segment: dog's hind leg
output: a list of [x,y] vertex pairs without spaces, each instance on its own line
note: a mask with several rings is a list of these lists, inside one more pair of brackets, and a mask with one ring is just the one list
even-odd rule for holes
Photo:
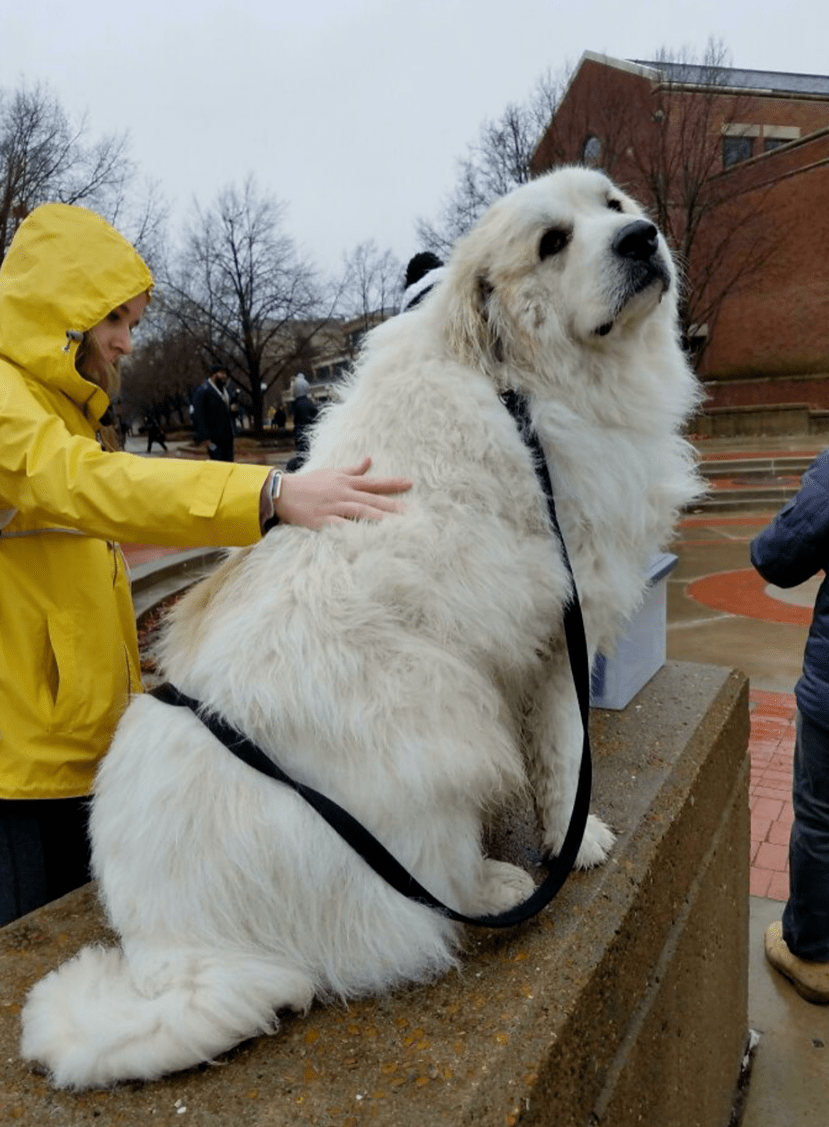
[[[545,849],[556,856],[560,851],[567,832],[575,799],[581,759],[583,733],[578,703],[566,655],[562,653],[552,656],[550,663],[550,676],[539,690],[527,720],[528,773],[542,821]],[[611,829],[595,815],[590,813],[576,863],[577,868],[587,868],[603,863],[616,837]]]
[[57,1087],[81,1088],[100,1087],[126,1079],[149,1080],[205,1061],[256,1034],[276,1032],[277,1009],[304,1009],[310,1005],[314,991],[311,980],[301,972],[240,951],[142,951],[140,961],[146,967],[153,963],[152,975],[135,974],[121,950],[89,947],[34,986],[23,1010],[21,1055],[48,1067]]

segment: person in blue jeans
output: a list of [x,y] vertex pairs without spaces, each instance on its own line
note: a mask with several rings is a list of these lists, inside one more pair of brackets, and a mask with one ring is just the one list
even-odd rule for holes
[[[798,993],[810,1003],[829,1004],[829,580],[825,575],[816,599],[804,655],[802,674],[795,688],[798,709],[793,782],[794,821],[789,842],[790,894],[781,920],[770,925],[765,934],[765,953],[772,966],[791,981]],[[751,562],[763,578],[782,589],[797,586],[827,568],[829,561],[829,448],[820,454],[804,474],[798,494],[782,508],[770,524],[751,544]]]

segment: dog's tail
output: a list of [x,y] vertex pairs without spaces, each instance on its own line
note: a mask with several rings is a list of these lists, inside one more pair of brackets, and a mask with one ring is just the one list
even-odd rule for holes
[[115,948],[86,947],[74,958],[44,978],[31,991],[22,1014],[22,1057],[48,1067],[56,1087],[80,1088],[101,1087],[125,1079],[155,1079],[164,1074],[204,1062],[249,1037],[276,1031],[278,1008],[307,1009],[313,997],[313,985],[304,974],[244,953],[165,952],[160,955],[151,977],[138,988],[124,954]]

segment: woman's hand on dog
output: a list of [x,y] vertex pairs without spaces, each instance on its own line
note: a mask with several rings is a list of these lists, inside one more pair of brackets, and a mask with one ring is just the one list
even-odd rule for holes
[[371,465],[371,458],[367,456],[358,465],[343,469],[320,469],[302,473],[285,475],[275,510],[279,520],[316,530],[324,525],[358,519],[378,520],[391,513],[402,513],[407,506],[390,496],[408,491],[413,483],[409,478],[377,478],[365,476]]

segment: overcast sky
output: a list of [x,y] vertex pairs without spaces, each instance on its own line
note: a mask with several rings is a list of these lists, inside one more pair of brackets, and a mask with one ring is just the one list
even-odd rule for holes
[[0,0],[0,88],[14,88],[20,80],[47,81],[69,114],[87,113],[92,135],[127,128],[140,174],[159,183],[179,226],[195,199],[209,205],[221,188],[254,172],[261,187],[286,203],[286,230],[323,270],[336,273],[344,253],[370,238],[405,262],[414,251],[416,218],[435,218],[455,179],[457,165],[485,119],[497,118],[509,102],[524,102],[545,70],[557,75],[589,50],[624,58],[650,58],[659,47],[701,53],[709,35],[723,38],[735,66],[805,73],[829,73],[829,17],[825,0],[790,0],[759,5],[742,0],[701,0],[685,6],[660,0],[295,0],[146,0],[125,4],[112,0]]

